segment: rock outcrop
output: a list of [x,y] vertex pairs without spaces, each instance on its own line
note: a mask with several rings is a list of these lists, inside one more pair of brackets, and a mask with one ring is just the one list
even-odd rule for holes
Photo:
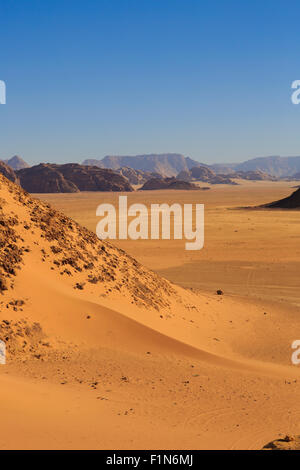
[[149,180],[139,189],[142,190],[152,190],[165,189],[188,190],[197,190],[202,189],[197,186],[197,185],[185,181],[179,180],[176,178],[153,178]]
[[154,154],[130,156],[107,156],[100,160],[92,159],[84,160],[83,165],[95,165],[104,168],[110,168],[114,170],[123,167],[129,167],[138,170],[143,170],[143,171],[159,173],[164,177],[172,177],[177,175],[182,170],[187,170],[193,166],[201,165],[200,163],[188,157],[184,157],[182,154],[170,153],[164,154]]
[[27,191],[31,193],[70,193],[79,192],[78,188],[75,184],[70,181],[65,179],[62,173],[49,164],[39,164],[39,165],[26,169],[19,170],[17,173],[20,180],[21,186]]
[[207,167],[203,166],[199,167],[194,167],[190,169],[190,173],[193,180],[194,179],[201,181],[208,182],[212,179],[215,178],[216,174],[214,171]]
[[84,166],[79,164],[72,163],[63,165],[53,164],[42,164],[26,169],[18,171],[17,175],[20,179],[21,186],[27,191],[33,193],[51,193],[87,191],[133,191],[132,187],[124,177],[108,169],[102,169],[95,167]]
[[128,180],[130,184],[135,185],[143,184],[147,181],[152,178],[161,178],[163,177],[159,174],[154,172],[149,172],[141,170],[137,170],[129,167],[123,167],[116,170],[114,171],[121,175]]
[[286,435],[285,437],[276,439],[276,440],[270,442],[263,447],[263,450],[300,450],[300,436]]
[[64,177],[76,185],[80,191],[126,191],[124,192],[133,191],[133,189],[129,183],[124,177],[109,169],[102,169],[97,167],[80,165],[81,164],[70,163],[72,164],[56,165],[51,165],[62,173]]
[[277,179],[262,171],[258,170],[255,170],[251,171],[240,171],[234,172],[224,175],[218,175],[220,176],[224,176],[228,178],[235,179],[235,178],[240,179],[255,181],[276,181]]
[[226,175],[218,175],[211,169],[206,166],[199,166],[191,168],[190,170],[183,170],[177,175],[177,179],[185,181],[200,181],[212,184],[227,184],[234,185],[238,184],[233,181]]

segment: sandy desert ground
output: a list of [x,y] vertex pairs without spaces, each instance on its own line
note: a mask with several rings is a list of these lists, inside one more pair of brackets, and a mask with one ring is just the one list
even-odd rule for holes
[[[7,288],[0,297],[1,314],[0,333],[7,343],[7,364],[0,366],[0,407],[1,419],[0,448],[101,449],[258,449],[272,440],[288,434],[300,434],[300,367],[291,365],[292,341],[300,338],[299,296],[300,228],[298,211],[264,211],[234,210],[238,206],[262,204],[289,195],[295,183],[248,182],[237,186],[215,186],[209,191],[153,191],[129,194],[128,202],[159,203],[205,203],[205,248],[198,252],[184,251],[184,241],[117,241],[112,245],[99,241],[87,231],[42,203],[32,199],[1,178],[0,187],[3,225],[10,231],[1,235],[2,243],[7,243],[8,253],[16,275],[9,274]],[[97,205],[103,202],[116,202],[119,194],[99,193],[37,195],[43,200],[94,232],[97,221],[95,213]],[[10,245],[17,245],[19,252],[12,254]],[[217,296],[216,289],[222,289],[225,295]],[[5,267],[5,260],[1,259],[0,268]]]
[[[186,251],[182,240],[137,240],[117,240],[113,243],[131,254],[144,265],[170,280],[185,287],[199,288],[213,293],[219,287],[228,293],[270,300],[282,301],[300,305],[299,287],[300,249],[299,244],[300,236],[299,211],[271,210],[260,211],[234,210],[238,207],[255,206],[285,197],[294,191],[299,182],[274,182],[262,181],[256,182],[239,180],[239,186],[199,184],[212,187],[210,191],[197,192],[191,191],[145,191],[128,194],[128,205],[137,202],[145,204],[149,207],[151,203],[203,203],[205,207],[205,247],[199,251]],[[118,208],[118,193],[80,193],[78,194],[57,194],[37,195],[43,200],[49,201],[53,206],[62,211],[94,233],[98,219],[95,214],[97,205],[103,202],[111,202]]]

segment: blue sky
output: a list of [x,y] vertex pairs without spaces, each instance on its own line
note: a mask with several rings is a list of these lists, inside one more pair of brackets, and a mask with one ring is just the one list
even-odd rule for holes
[[299,135],[300,107],[291,103],[291,82],[300,78],[299,27],[300,4],[296,1],[263,0],[205,0],[100,0],[96,1],[58,0],[0,0],[0,78],[7,84],[7,105],[0,105],[0,158],[8,158],[17,153],[30,163],[81,161],[85,158],[101,158],[106,155],[177,152],[207,163],[238,161],[265,155],[300,155]]

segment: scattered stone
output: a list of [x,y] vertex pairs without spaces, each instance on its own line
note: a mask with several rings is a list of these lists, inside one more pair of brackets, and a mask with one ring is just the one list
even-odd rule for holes
[[264,450],[300,450],[300,436],[286,435],[285,437],[281,438],[275,440],[270,442],[263,447]]
[[85,283],[84,282],[82,283],[76,283],[75,287],[74,288],[79,290],[83,290],[84,288]]

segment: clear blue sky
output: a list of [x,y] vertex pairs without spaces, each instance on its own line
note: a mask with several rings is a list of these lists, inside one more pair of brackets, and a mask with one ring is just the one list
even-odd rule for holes
[[178,152],[204,162],[240,161],[257,156],[270,155],[300,155],[300,106],[291,104],[291,82],[300,78],[300,1],[262,0],[179,0],[42,0],[2,0],[0,4],[0,77],[7,84],[7,105],[0,105],[0,158],[7,158],[17,153],[30,163],[80,161],[86,158],[101,158],[108,154],[124,154]]

